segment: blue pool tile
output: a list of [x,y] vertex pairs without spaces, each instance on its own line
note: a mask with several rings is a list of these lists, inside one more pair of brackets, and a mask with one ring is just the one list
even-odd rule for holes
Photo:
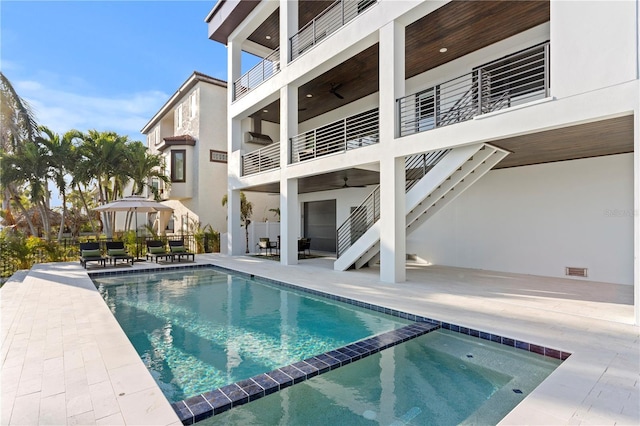
[[279,383],[271,377],[266,374],[262,374],[252,378],[255,382],[259,384],[264,390],[265,395],[268,395],[277,391],[279,387]]
[[529,343],[517,340],[515,342],[515,347],[519,349],[523,349],[524,350],[529,351]]
[[480,333],[479,331],[474,329],[470,329],[469,334],[470,335],[474,337],[479,337]]
[[459,332],[460,331],[460,327],[457,325],[451,324],[450,326],[450,330],[455,332]]
[[279,388],[282,389],[292,385],[294,380],[291,376],[280,370],[275,370],[264,374],[271,378],[279,384]]
[[561,354],[560,358],[563,362],[564,361],[569,358],[570,355],[571,357],[571,353],[563,352],[561,352]]
[[537,345],[533,344],[530,344],[529,350],[540,355],[544,355],[544,349],[546,349],[542,346]]
[[328,365],[330,369],[338,368],[341,364],[340,360],[337,359],[325,353],[326,354],[321,354],[315,357],[316,358]]
[[213,407],[214,412],[214,416],[230,409],[232,404],[230,399],[222,392],[218,389],[212,390],[201,395],[208,401],[208,403]]
[[545,354],[543,355],[550,357],[558,359],[561,359],[561,352],[557,350],[545,347]]
[[502,341],[501,343],[507,346],[515,347],[515,340],[510,338],[502,337]]
[[491,341],[498,343],[501,343],[502,339],[502,337],[498,335],[492,334],[491,335]]
[[469,328],[465,327],[460,327],[459,333],[460,332],[462,334],[468,335],[469,333]]
[[303,361],[312,366],[318,370],[318,374],[322,374],[330,370],[330,366],[329,364],[322,361],[316,357],[312,357],[314,358],[308,358]]
[[184,402],[185,401],[178,401],[180,402],[170,404],[176,413],[183,425],[190,425],[194,424],[194,419],[193,415]]
[[232,407],[235,406],[247,403],[249,398],[247,394],[238,386],[234,383],[235,384],[228,385],[220,388],[220,391],[224,393],[232,402]]
[[328,355],[337,360],[340,361],[341,365],[345,365],[351,362],[351,357],[348,355],[342,352],[335,350],[337,351],[333,351],[327,352],[327,356]]
[[264,390],[261,386],[251,379],[247,379],[236,383],[236,385],[242,389],[248,396],[250,401],[258,399],[264,396],[265,394]]
[[486,340],[491,340],[491,334],[489,333],[484,332],[480,332],[480,338]]
[[290,366],[286,366],[279,369],[285,373],[293,379],[293,383],[295,384],[300,382],[304,380],[306,376],[306,374],[302,371],[295,367],[291,365]]
[[202,395],[198,395],[187,399],[183,401],[187,406],[193,415],[194,422],[197,422],[209,417],[213,416],[213,408]]
[[449,323],[443,322],[441,325],[442,328],[445,329],[450,330],[451,325]]
[[310,378],[315,376],[319,374],[318,373],[319,369],[312,365],[304,361],[300,361],[293,364],[291,365],[298,369],[302,371],[306,376],[306,378]]

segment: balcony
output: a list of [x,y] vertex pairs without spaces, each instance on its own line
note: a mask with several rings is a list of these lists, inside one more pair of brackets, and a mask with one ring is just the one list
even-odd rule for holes
[[280,143],[273,143],[265,147],[242,155],[242,176],[250,175],[266,171],[280,168]]
[[295,35],[290,38],[291,55],[290,62],[309,50],[317,44],[355,18],[361,13],[377,2],[377,0],[362,0],[358,1],[336,0],[336,1],[301,28]]
[[313,159],[331,154],[340,153],[374,144],[379,142],[379,109],[375,108],[334,122],[300,134],[290,139],[291,145],[291,155],[290,162],[295,163]]
[[277,48],[260,62],[233,83],[233,99],[234,101],[239,99],[280,71],[280,53],[279,48]]
[[473,119],[476,116],[523,104],[549,96],[549,42],[532,47],[476,68],[472,72],[397,100],[399,108],[399,137],[405,136]]

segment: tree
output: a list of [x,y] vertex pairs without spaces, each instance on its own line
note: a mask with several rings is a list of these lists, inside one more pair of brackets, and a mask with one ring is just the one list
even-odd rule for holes
[[37,139],[48,151],[49,167],[51,178],[56,186],[62,198],[62,213],[60,227],[58,235],[58,241],[62,240],[67,212],[67,184],[66,180],[67,176],[72,169],[75,162],[76,153],[73,144],[75,133],[71,132],[67,132],[62,138],[57,134],[45,126],[40,127],[42,136]]
[[[2,159],[9,155],[18,154],[26,142],[34,142],[38,132],[38,125],[29,104],[19,96],[5,74],[0,71],[0,159],[3,171],[6,163]],[[4,179],[0,186],[2,193],[2,200],[3,218],[12,218],[11,207],[12,201],[27,219],[31,232],[35,234],[35,228],[31,222],[26,208],[20,201],[20,192],[18,183],[11,180]]]
[[[82,144],[78,147],[84,169],[82,173],[84,178],[97,182],[99,204],[105,204],[121,196],[127,177],[126,170],[128,166],[125,154],[128,137],[119,135],[114,132],[99,132],[95,130],[90,130],[82,135]],[[103,216],[105,228],[108,237],[113,236],[114,213],[103,212]]]
[[[249,238],[249,234],[248,227],[251,223],[250,218],[253,212],[253,203],[247,200],[246,195],[241,190],[240,195],[240,212],[241,220],[245,229],[245,237],[246,249],[245,253],[249,253],[248,242]],[[222,205],[226,207],[228,200],[228,196],[229,195],[225,194],[222,199]]]

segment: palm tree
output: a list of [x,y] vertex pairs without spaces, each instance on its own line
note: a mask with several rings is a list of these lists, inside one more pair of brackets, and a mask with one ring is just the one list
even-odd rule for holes
[[[34,142],[26,142],[22,148],[18,153],[4,155],[2,159],[2,173],[0,176],[0,180],[5,187],[8,185],[15,185],[17,189],[21,184],[28,186],[30,194],[31,201],[40,212],[42,218],[45,237],[48,240],[50,236],[49,210],[48,205],[49,194],[47,188],[47,181],[49,177],[49,162],[48,153],[45,147]],[[32,234],[36,235],[35,229],[30,222],[30,229]],[[25,210],[25,217],[29,216]],[[11,198],[16,202],[16,197]]]
[[45,126],[40,127],[42,136],[38,140],[48,150],[49,166],[51,177],[55,184],[62,198],[62,213],[60,227],[57,240],[61,242],[64,231],[67,208],[67,185],[66,178],[75,162],[75,149],[73,145],[73,141],[74,133],[68,131],[61,139],[60,136]]
[[154,195],[155,201],[159,200],[159,194],[156,187],[151,184],[151,179],[156,178],[160,180],[166,185],[170,185],[170,180],[162,171],[164,164],[164,160],[162,156],[157,154],[151,154],[143,143],[139,141],[134,141],[127,145],[126,155],[128,160],[129,168],[129,176],[133,181],[131,195],[141,195],[146,187],[150,189]]
[[[249,253],[248,242],[249,238],[249,234],[248,227],[251,223],[250,217],[251,217],[253,210],[253,203],[247,200],[246,195],[241,190],[240,195],[240,212],[241,220],[245,229],[245,239],[246,249],[245,253]],[[228,201],[228,196],[229,195],[225,194],[222,199],[222,205],[225,207]]]
[[[90,130],[82,135],[83,142],[80,146],[79,151],[85,168],[84,173],[85,177],[97,182],[99,204],[105,204],[115,199],[122,194],[122,190],[127,179],[127,159],[125,154],[128,138],[112,132],[99,132],[95,130]],[[114,220],[114,214],[105,212],[103,215],[107,236],[112,236]]]
[[[24,144],[29,141],[34,142],[38,133],[38,126],[33,113],[28,103],[19,96],[6,76],[0,71],[0,158],[20,152]],[[5,219],[12,217],[11,208],[12,201],[27,219],[31,232],[35,234],[35,228],[28,215],[25,207],[20,201],[20,195],[19,186],[16,181],[4,179],[0,186],[2,193],[2,207]],[[3,170],[6,163],[2,161]]]

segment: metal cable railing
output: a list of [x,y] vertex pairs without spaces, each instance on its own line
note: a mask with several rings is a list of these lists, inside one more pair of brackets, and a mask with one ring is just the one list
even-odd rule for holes
[[406,193],[423,177],[451,150],[449,149],[439,150],[405,157],[405,179],[406,181],[405,188]]
[[374,144],[379,142],[379,109],[375,108],[334,122],[303,133],[290,138],[291,155],[290,162],[294,163],[308,160],[331,154],[338,153]]
[[473,117],[546,97],[549,93],[550,84],[549,77],[549,41],[540,45],[532,47],[484,65],[467,74],[397,100],[399,108],[399,136],[404,136],[472,119]]
[[375,4],[377,0],[337,0],[313,19],[302,27],[297,33],[290,38],[291,55],[290,59],[291,61],[297,58],[330,35],[355,18],[366,9]]
[[280,143],[272,143],[272,144],[257,150],[242,155],[242,176],[249,175],[269,170],[280,168]]
[[280,71],[280,52],[278,47],[260,62],[233,83],[233,89],[234,101],[240,98]]
[[337,230],[337,257],[341,255],[367,231],[380,217],[380,186],[377,186],[357,208],[350,215]]

